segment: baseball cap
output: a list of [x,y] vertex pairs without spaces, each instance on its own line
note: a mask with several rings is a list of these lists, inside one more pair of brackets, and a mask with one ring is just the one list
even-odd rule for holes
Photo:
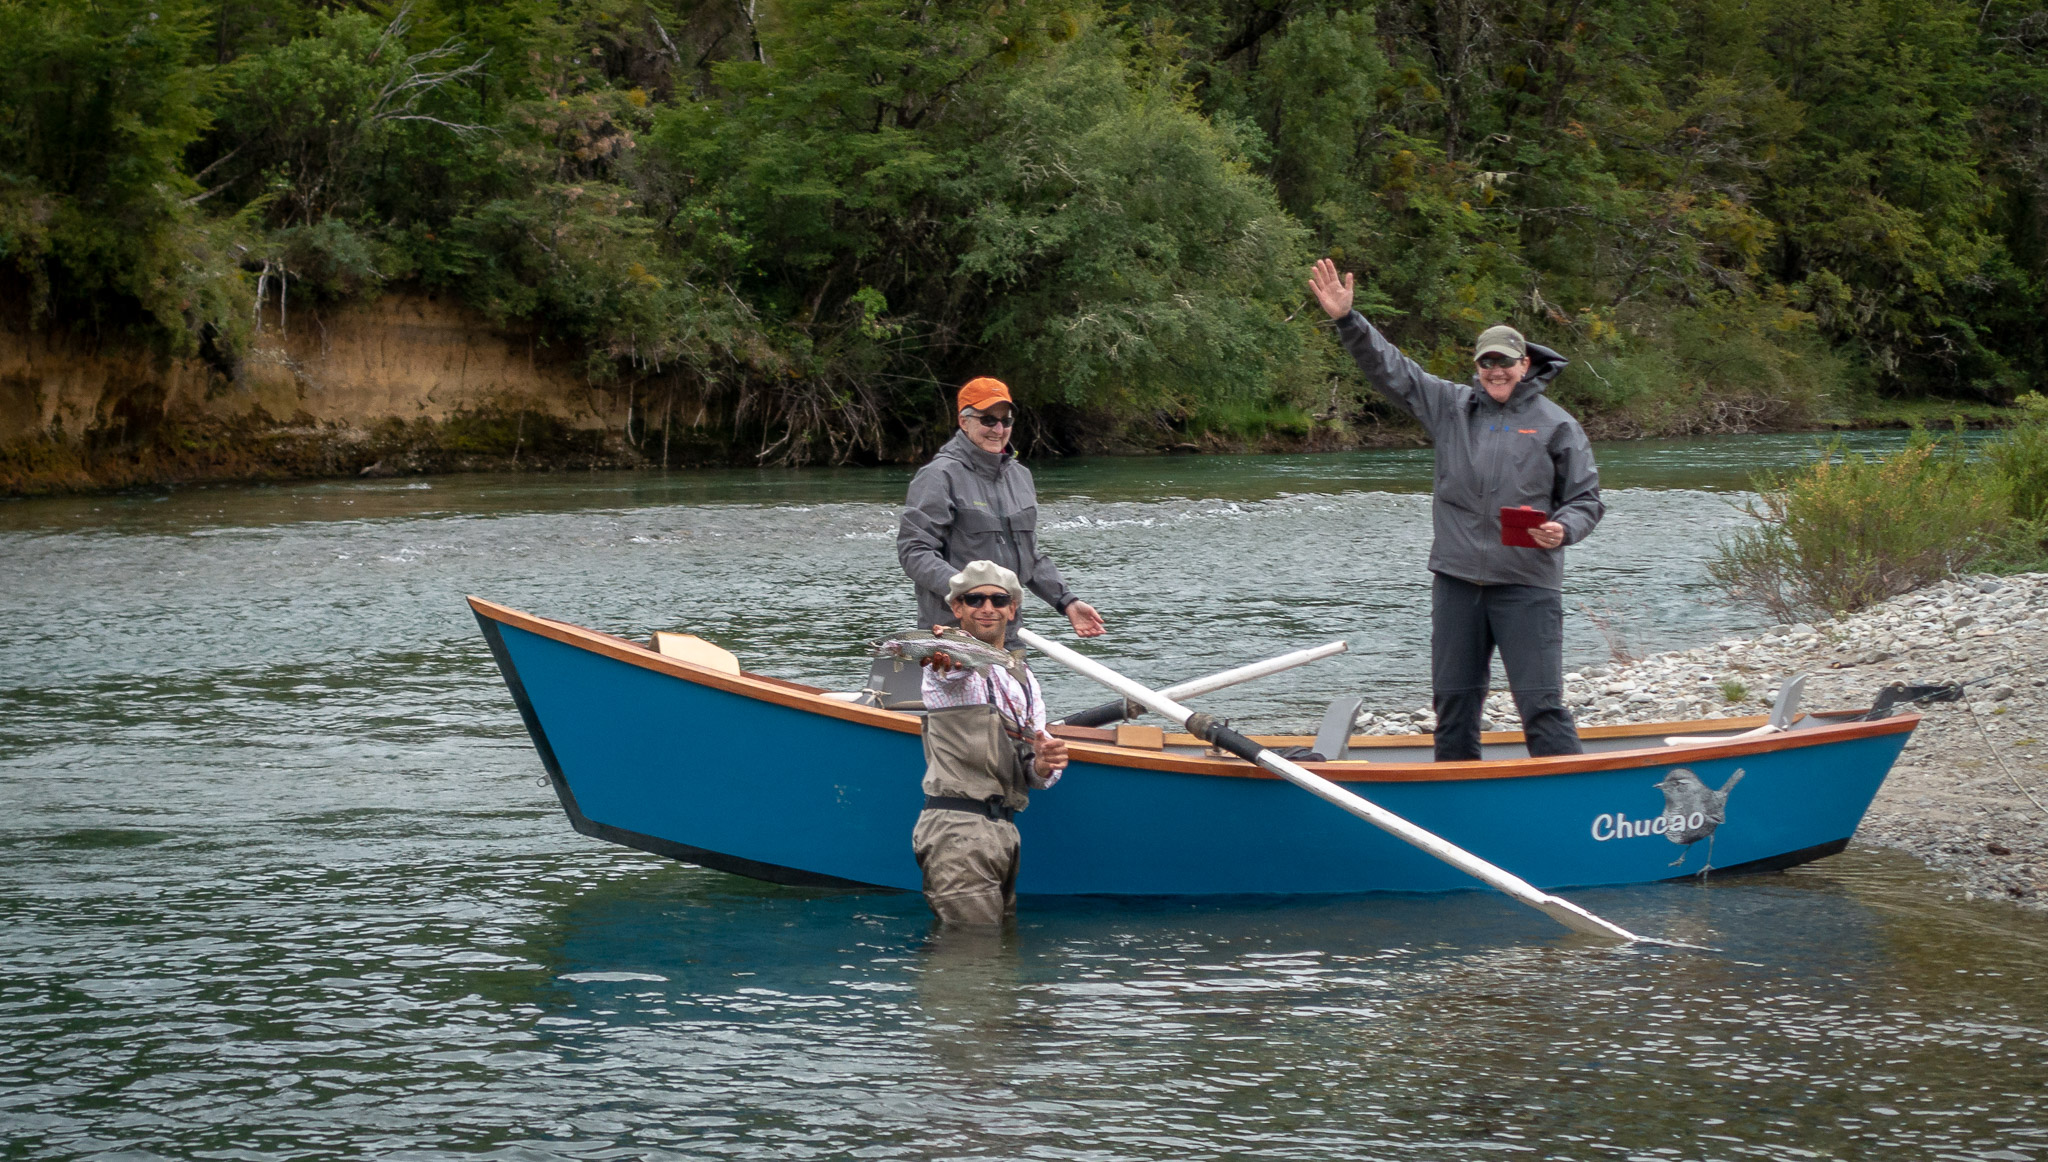
[[1487,329],[1478,336],[1474,354],[1475,359],[1488,354],[1503,354],[1518,360],[1527,356],[1527,343],[1523,335],[1514,328],[1504,325],[1498,325]]
[[985,409],[997,403],[1009,403],[1015,406],[1006,384],[992,377],[977,377],[964,384],[959,391],[957,399],[957,409],[962,410],[973,408],[978,410]]

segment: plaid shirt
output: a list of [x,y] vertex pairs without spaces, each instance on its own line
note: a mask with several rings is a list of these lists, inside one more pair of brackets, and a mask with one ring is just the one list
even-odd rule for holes
[[[1008,722],[1037,736],[1044,733],[1047,717],[1042,691],[1035,676],[1027,667],[1019,666],[1025,679],[1021,682],[1007,670],[992,667],[980,674],[964,667],[944,672],[925,666],[921,681],[922,700],[929,710],[992,703]],[[1025,779],[1032,790],[1049,788],[1058,782],[1064,771],[1055,771],[1044,777],[1037,774],[1035,757]]]

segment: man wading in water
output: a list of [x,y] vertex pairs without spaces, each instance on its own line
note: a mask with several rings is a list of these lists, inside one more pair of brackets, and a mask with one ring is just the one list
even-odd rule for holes
[[[927,798],[913,830],[913,852],[922,870],[924,895],[939,920],[949,925],[994,926],[1014,912],[1021,840],[1010,817],[1027,806],[1029,789],[1051,788],[1067,765],[1066,743],[1045,733],[1047,714],[1038,681],[1021,660],[975,672],[940,650],[926,659],[921,685],[927,711],[922,739],[928,767],[922,784]],[[950,613],[975,639],[1001,650],[1024,591],[1014,572],[988,561],[974,561],[948,580]]]
[[[1482,331],[1476,344],[1474,384],[1460,384],[1431,375],[1393,346],[1353,308],[1355,275],[1339,277],[1334,262],[1322,258],[1312,268],[1310,289],[1337,326],[1338,336],[1373,388],[1423,423],[1434,444],[1432,656],[1437,762],[1480,759],[1480,725],[1494,647],[1499,647],[1531,757],[1583,752],[1563,696],[1562,641],[1562,547],[1588,537],[1605,512],[1590,446],[1580,424],[1542,393],[1567,361],[1504,325]],[[1504,543],[1501,509],[1539,509],[1549,518],[1528,529],[1529,548]]]

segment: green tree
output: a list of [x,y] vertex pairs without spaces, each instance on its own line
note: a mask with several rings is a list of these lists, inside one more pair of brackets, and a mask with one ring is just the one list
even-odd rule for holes
[[2007,397],[2017,383],[1987,337],[1962,309],[1979,294],[2031,296],[1994,231],[1996,199],[1984,176],[1974,131],[1986,73],[1973,65],[1980,8],[1941,0],[1861,0],[1838,5],[1780,4],[1767,16],[1767,40],[1786,93],[1809,110],[1798,148],[1768,192],[1768,205],[1784,226],[1777,273],[1788,282],[1803,282],[1825,328],[1860,347],[1882,384]]
[[[1361,274],[1361,306],[1404,347],[1443,373],[1458,371],[1477,328],[1506,320],[1574,357],[1556,392],[1606,435],[1715,430],[1797,423],[1856,380],[1890,393],[2009,396],[2048,378],[2029,346],[2048,295],[2048,18],[2025,0],[1614,0],[1127,0],[940,0],[910,9],[873,0],[413,0],[379,7],[306,0],[0,0],[0,284],[38,325],[134,331],[232,370],[254,316],[252,293],[343,301],[406,285],[452,294],[581,354],[590,379],[633,400],[686,385],[717,414],[722,437],[782,459],[915,456],[945,433],[944,385],[990,370],[1077,424],[1193,425],[1216,409],[1299,411],[1329,383],[1354,384],[1329,338],[1297,312],[1304,261],[1319,250]],[[1335,413],[1375,406],[1356,392]]]
[[179,350],[192,350],[204,335],[223,337],[238,324],[245,295],[234,265],[194,208],[198,186],[182,167],[183,154],[208,126],[207,100],[217,81],[209,67],[192,63],[199,25],[195,6],[134,0],[78,4],[55,0],[22,0],[0,6],[0,267],[23,290],[29,316],[41,324],[122,329],[133,327]]
[[1031,385],[1037,395],[1068,404],[1125,411],[1266,398],[1295,385],[1305,364],[1304,330],[1285,318],[1302,301],[1303,233],[1243,159],[1238,142],[1183,101],[1171,78],[1133,74],[1115,37],[1099,30],[1081,38],[1010,87],[992,117],[994,129],[966,186],[975,205],[959,269],[983,285],[989,301],[981,332],[994,362]]

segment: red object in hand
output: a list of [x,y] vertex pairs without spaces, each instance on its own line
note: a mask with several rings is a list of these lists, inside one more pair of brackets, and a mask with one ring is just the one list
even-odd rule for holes
[[1516,507],[1504,507],[1500,509],[1501,533],[1501,542],[1504,546],[1542,548],[1531,536],[1529,531],[1549,521],[1549,513],[1526,506]]

